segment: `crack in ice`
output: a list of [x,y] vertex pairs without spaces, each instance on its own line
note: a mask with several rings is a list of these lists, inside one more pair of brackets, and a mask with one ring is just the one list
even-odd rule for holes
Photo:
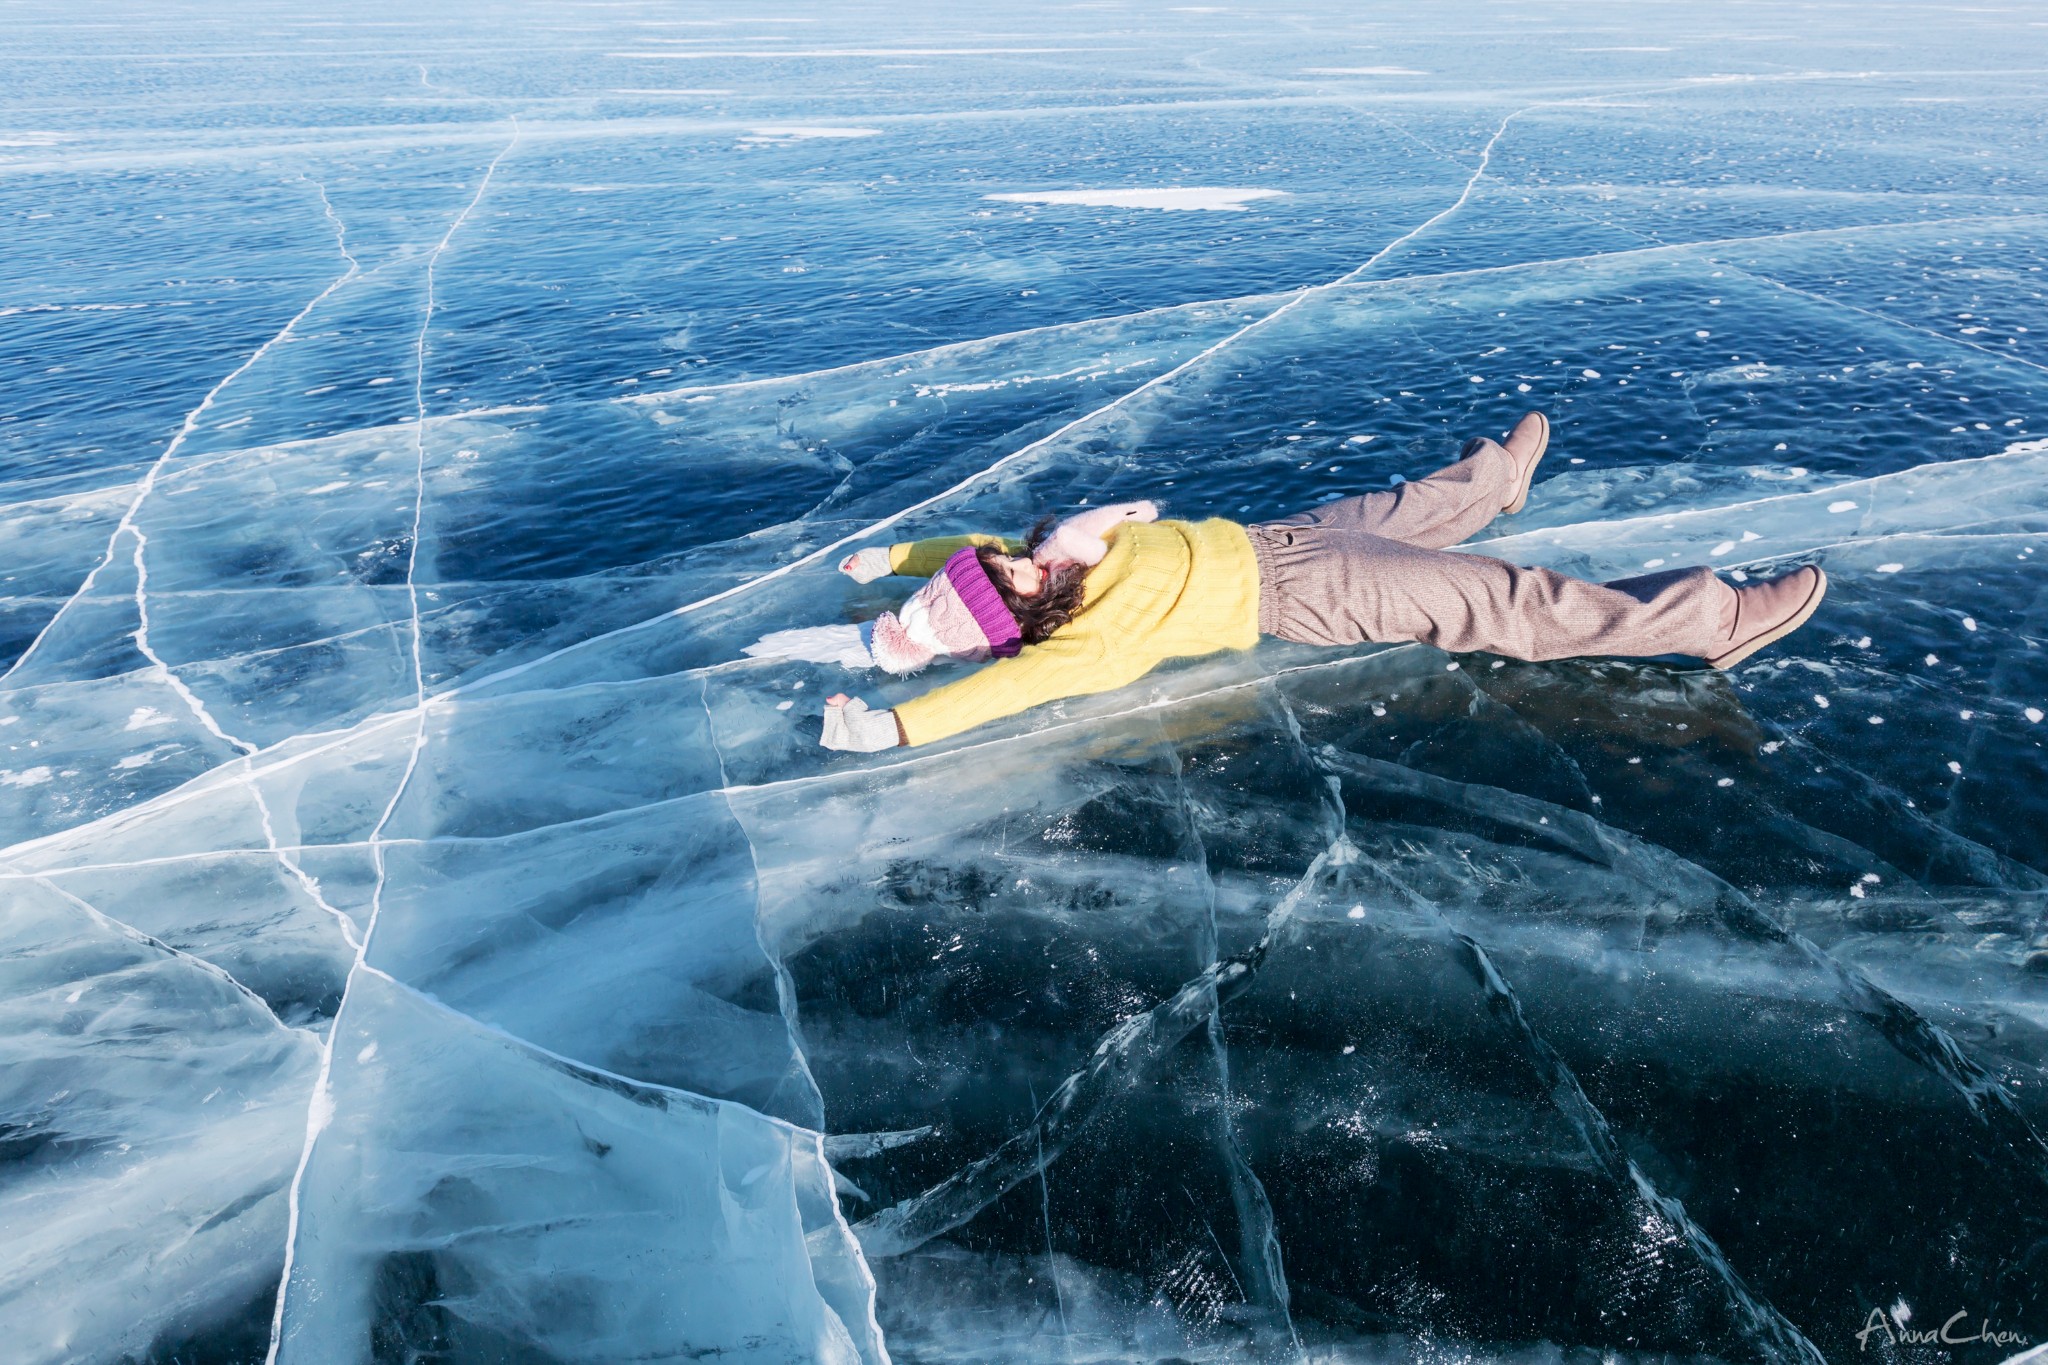
[[1956,347],[1967,349],[1997,361],[2010,363],[2048,373],[2048,366],[2011,352],[2002,352],[1964,338],[1902,320],[1876,310],[1865,308],[1810,290],[1798,287],[1762,273],[1726,262],[1718,262],[1726,268],[1784,291],[1831,307],[1845,310]]
[[1744,1334],[1767,1358],[1825,1365],[1825,1357],[1797,1326],[1749,1287],[1708,1232],[1695,1221],[1678,1198],[1663,1193],[1622,1146],[1605,1116],[1587,1095],[1572,1069],[1525,1018],[1519,998],[1480,943],[1442,918],[1434,905],[1424,901],[1466,953],[1486,996],[1489,1008],[1518,1038],[1526,1058],[1544,1084],[1552,1102],[1578,1132],[1585,1147],[1615,1186],[1632,1190],[1678,1232],[1691,1251],[1715,1279]]
[[374,879],[368,914],[325,1041],[309,1107],[306,1135],[289,1190],[284,1263],[277,1290],[265,1365],[275,1365],[283,1342],[284,1320],[301,1219],[301,1189],[317,1140],[332,1112],[331,1084],[334,1049],[358,974],[367,968],[367,954],[381,914],[387,871],[382,835],[409,786],[425,744],[427,714],[416,570],[425,491],[425,435],[424,372],[427,338],[435,309],[435,273],[440,257],[483,198],[500,164],[521,140],[518,119],[512,117],[513,136],[489,163],[471,199],[453,220],[427,260],[425,276],[425,307],[415,342],[415,422],[413,428],[416,463],[416,484],[406,577],[411,619],[411,661],[415,687],[414,732],[406,764],[369,837]]
[[320,181],[310,181],[318,192],[325,216],[335,231],[337,249],[347,268],[245,361],[216,384],[188,414],[177,433],[136,487],[135,496],[110,538],[102,560],[5,673],[0,673],[1,685],[23,665],[71,607],[87,597],[100,572],[111,564],[124,530],[132,542],[131,563],[135,576],[133,599],[138,624],[130,639],[150,666],[144,673],[164,682],[208,733],[241,753],[235,767],[255,805],[268,848],[314,903],[334,918],[346,943],[356,947],[352,921],[327,901],[314,880],[278,846],[272,812],[246,761],[259,747],[226,731],[187,683],[159,654],[150,640],[151,620],[148,597],[147,536],[136,519],[163,471],[222,391],[284,340],[325,300],[360,275],[360,263],[347,247],[346,232]]
[[[717,738],[716,722],[710,709],[707,677],[700,686],[700,703],[705,714],[707,733],[719,769],[721,786],[717,793],[724,805],[726,813],[747,846],[755,899],[753,926],[756,946],[775,977],[778,1010],[786,1031],[794,1067],[818,1111],[822,1128],[823,1093],[810,1067],[798,1015],[796,986],[785,962],[771,948],[763,935],[763,917],[760,912],[761,870],[757,844],[729,798],[734,789],[728,778],[725,754]],[[706,793],[693,793],[678,800],[700,797]]]
[[136,494],[114,530],[101,560],[88,573],[81,585],[8,668],[0,674],[1,685],[29,660],[74,603],[88,594],[102,572],[112,565],[122,534],[140,535],[135,528],[136,517],[166,467],[196,429],[199,421],[226,387],[250,369],[281,342],[285,341],[316,307],[357,276],[360,268],[351,256],[347,270],[306,303],[284,326],[209,390],[187,416],[162,453],[135,486]]
[[85,913],[95,924],[111,933],[165,954],[229,985],[281,1032],[294,1032],[277,1015],[270,1005],[231,973],[212,961],[176,947],[102,911],[84,899],[51,880],[53,873],[23,873],[11,871],[6,875],[33,880]]
[[1319,761],[1401,791],[1406,796],[1467,810],[1475,797],[1487,802],[1485,814],[1551,846],[1606,867],[1636,866],[1646,884],[1656,884],[1655,854],[1671,858],[1704,878],[1715,891],[1713,910],[1727,928],[1750,939],[1788,946],[1832,984],[1840,1003],[1876,1030],[1899,1054],[1937,1076],[1959,1095],[1972,1115],[1998,1137],[2030,1182],[2048,1184],[2048,1145],[2002,1080],[1973,1059],[1952,1035],[1854,965],[1845,963],[1807,937],[1777,920],[1736,887],[1710,871],[1586,813],[1488,784],[1462,782],[1361,755],[1322,753]]
[[1352,851],[1345,840],[1317,855],[1296,885],[1268,914],[1263,935],[1252,948],[1213,963],[1156,1006],[1118,1023],[1099,1038],[1086,1065],[1066,1077],[1026,1126],[991,1152],[922,1192],[879,1211],[852,1226],[865,1256],[901,1256],[968,1222],[1003,1195],[1054,1162],[1110,1101],[1129,1092],[1157,1073],[1180,1043],[1218,1008],[1250,985],[1270,948],[1276,932],[1288,922],[1324,868],[1349,862]]
[[[1406,905],[1435,922],[1462,951],[1493,1015],[1507,1028],[1556,1109],[1572,1127],[1604,1175],[1618,1188],[1631,1189],[1673,1227],[1718,1285],[1742,1333],[1769,1359],[1825,1365],[1825,1357],[1792,1322],[1748,1286],[1710,1235],[1692,1218],[1681,1201],[1662,1192],[1622,1147],[1606,1117],[1591,1100],[1571,1068],[1525,1017],[1519,997],[1479,942],[1450,919],[1437,904],[1394,877],[1384,879]],[[1373,774],[1393,773],[1424,786],[1470,788],[1475,784],[1454,783],[1381,761],[1309,750],[1310,761],[1334,779],[1346,768]],[[1512,797],[1516,794],[1485,787],[1486,793]],[[1606,827],[1583,816],[1597,834]],[[1522,797],[1518,804],[1545,805]]]
[[[1276,1314],[1297,1351],[1301,1343],[1292,1318],[1291,1297],[1285,1275],[1285,1261],[1268,1195],[1239,1144],[1232,1117],[1234,1106],[1229,1055],[1219,1002],[1212,997],[1205,1030],[1215,1065],[1218,1095],[1214,1110],[1220,1156],[1230,1174],[1230,1191],[1239,1222],[1240,1255],[1254,1281],[1254,1292],[1248,1292],[1198,1205],[1197,1210],[1242,1299]],[[1216,886],[1192,795],[1188,792],[1186,766],[1179,749],[1154,722],[1171,763],[1183,819],[1192,848],[1192,861],[1205,886],[1203,955],[1211,967],[1215,964],[1220,936],[1216,913]]]

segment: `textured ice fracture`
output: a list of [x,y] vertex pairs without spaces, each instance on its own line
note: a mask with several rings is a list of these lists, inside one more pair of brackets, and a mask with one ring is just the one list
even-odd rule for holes
[[[1920,1329],[1960,1308],[2029,1344],[2048,1339],[2039,1255],[2048,1164],[2047,265],[2023,16],[1993,10],[1895,16],[1895,33],[1834,10],[1610,21],[1550,3],[1369,16],[1342,7],[699,15],[638,3],[586,10],[115,13],[107,30],[44,2],[15,10],[0,193],[15,209],[0,278],[0,997],[0,1332],[21,1361],[1044,1361],[1849,1359],[1872,1318]],[[1729,674],[1614,659],[1533,664],[1398,645],[1213,655],[920,749],[835,755],[816,744],[825,695],[893,704],[945,678],[872,670],[868,627],[909,585],[834,572],[854,549],[1148,498],[1173,517],[1259,520],[1422,475],[1534,407],[1556,428],[1529,505],[1464,548],[1600,579],[1703,564],[1737,577],[1820,561],[1834,587],[1811,625]]]

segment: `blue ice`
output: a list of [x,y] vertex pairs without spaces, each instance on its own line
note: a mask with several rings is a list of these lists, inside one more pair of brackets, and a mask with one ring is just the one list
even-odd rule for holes
[[[1385,12],[1341,5],[768,7],[65,6],[28,0],[9,9],[10,86],[0,97],[0,815],[0,1331],[22,1362],[1317,1360],[1835,1360],[1966,1314],[1986,1363],[2048,1339],[2039,1257],[2048,1117],[2047,314],[2035,26],[2023,10],[1601,9],[1536,1]],[[1822,561],[1835,587],[1812,625],[1729,675],[1611,660],[1532,665],[1406,646],[1323,652],[1267,642],[913,751],[843,756],[817,747],[821,698],[844,688],[886,705],[930,684],[848,669],[847,635],[902,593],[832,572],[849,549],[1131,498],[1248,521],[1420,475],[1537,406],[1558,432],[1529,505],[1471,548],[1595,577],[1706,563],[1742,576]],[[748,646],[799,627],[835,644],[781,657]]]

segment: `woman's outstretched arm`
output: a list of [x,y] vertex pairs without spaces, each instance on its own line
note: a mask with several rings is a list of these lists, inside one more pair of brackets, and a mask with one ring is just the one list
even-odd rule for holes
[[931,743],[1052,701],[1111,690],[1128,684],[1147,671],[1144,664],[1133,669],[1128,658],[1118,665],[1101,637],[1056,635],[1040,644],[1025,647],[1018,655],[987,664],[965,678],[933,689],[890,710],[873,711],[857,698],[829,697],[820,743],[829,748],[868,751],[880,748]]
[[1107,637],[1094,633],[1059,633],[1038,644],[1025,647],[1017,656],[989,663],[969,675],[900,704],[895,710],[906,744],[931,743],[1055,700],[1112,690],[1136,680],[1149,667],[1111,649]]
[[863,583],[888,575],[927,577],[938,572],[953,553],[967,546],[993,546],[1011,554],[1024,554],[1023,542],[1005,537],[974,533],[864,548],[844,558],[838,566],[841,572]]
[[955,552],[969,546],[990,546],[998,548],[1009,554],[1023,554],[1023,542],[1007,537],[975,533],[899,543],[888,548],[893,573],[905,576],[927,577],[938,572]]

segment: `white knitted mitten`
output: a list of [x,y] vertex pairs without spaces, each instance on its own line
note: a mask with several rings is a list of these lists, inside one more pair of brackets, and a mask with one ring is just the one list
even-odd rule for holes
[[1092,566],[1101,562],[1107,552],[1107,537],[1117,528],[1129,522],[1152,522],[1158,519],[1158,506],[1148,500],[1102,507],[1078,514],[1063,520],[1033,555],[1040,564],[1071,562]]
[[892,574],[889,547],[867,547],[845,558],[839,566],[840,571],[861,584]]
[[892,710],[870,710],[865,702],[857,698],[849,698],[840,703],[828,703],[824,712],[821,744],[828,749],[867,753],[895,747],[899,744],[898,726]]

